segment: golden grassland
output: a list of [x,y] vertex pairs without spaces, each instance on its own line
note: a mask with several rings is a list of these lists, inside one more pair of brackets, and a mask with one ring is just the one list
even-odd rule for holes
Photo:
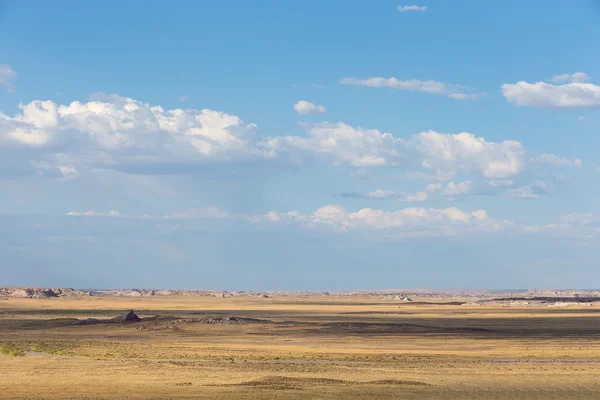
[[[215,298],[211,297],[159,296],[142,298],[104,297],[44,299],[0,299],[0,345],[16,353],[0,352],[0,398],[89,399],[165,399],[169,398],[274,399],[581,399],[600,398],[600,307],[574,306],[564,308],[443,305],[446,300],[430,300],[430,304],[413,304],[372,297],[257,298],[253,297]],[[141,323],[71,326],[72,319],[107,319],[123,313],[133,308],[140,317],[169,316],[192,319],[208,316],[229,316],[261,319],[263,323],[231,324],[171,324],[168,319],[147,319]]]

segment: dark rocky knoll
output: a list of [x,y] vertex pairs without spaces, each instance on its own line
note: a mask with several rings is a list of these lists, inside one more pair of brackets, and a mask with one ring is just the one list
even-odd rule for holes
[[122,315],[106,320],[101,320],[93,318],[89,318],[85,320],[78,320],[73,322],[72,325],[88,325],[104,323],[104,324],[109,323],[116,324],[131,323],[135,323],[143,321],[135,314],[133,310],[130,311]]
[[116,323],[136,322],[140,322],[143,320],[137,316],[132,309],[129,312],[125,314],[111,319],[110,321]]

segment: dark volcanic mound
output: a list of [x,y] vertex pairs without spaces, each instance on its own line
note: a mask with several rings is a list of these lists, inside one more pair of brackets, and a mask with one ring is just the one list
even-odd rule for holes
[[129,312],[125,314],[111,319],[110,322],[119,323],[136,322],[140,322],[143,320],[137,316],[132,309]]
[[79,320],[72,322],[72,325],[89,325],[103,323],[129,323],[140,322],[143,320],[135,314],[133,310],[131,310],[125,314],[106,320],[100,320],[93,318],[89,318],[85,320]]

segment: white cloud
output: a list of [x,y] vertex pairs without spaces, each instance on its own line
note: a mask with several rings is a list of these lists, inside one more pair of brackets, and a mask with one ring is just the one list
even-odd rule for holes
[[405,202],[424,202],[430,200],[432,195],[439,192],[445,197],[452,199],[463,198],[471,193],[472,181],[467,180],[459,183],[449,182],[446,184],[437,183],[428,185],[421,191],[412,193],[408,192],[396,192],[388,190],[378,190],[370,192],[366,194],[354,193],[345,193],[341,194],[342,197],[351,198],[380,199],[394,199]]
[[371,192],[367,193],[366,198],[373,199],[386,199],[391,198],[396,196],[396,195],[393,191],[385,190],[378,190]]
[[[595,239],[600,233],[600,221],[593,215],[589,213],[572,214],[561,217],[560,222],[543,225],[526,225],[507,220],[494,219],[484,210],[465,211],[455,207],[439,209],[433,208],[408,208],[392,211],[378,209],[364,208],[355,212],[350,212],[337,205],[327,205],[310,214],[297,211],[283,212],[271,211],[265,214],[248,218],[249,222],[260,223],[293,224],[312,229],[319,229],[337,232],[379,232],[385,236],[396,238],[411,238],[445,236],[494,234],[515,235],[538,233],[561,237]],[[378,236],[368,236],[374,238]]]
[[448,97],[459,100],[471,99],[475,100],[481,97],[481,94],[474,94],[456,93],[452,93],[448,94]]
[[503,94],[508,101],[518,106],[529,106],[541,108],[596,108],[600,107],[600,87],[591,83],[584,83],[588,78],[586,74],[581,72],[570,75],[558,75],[553,78],[553,82],[560,82],[569,81],[569,83],[557,85],[550,83],[543,82],[529,83],[524,81],[520,81],[514,84],[506,84],[502,85]]
[[424,191],[419,191],[421,192],[411,193],[407,193],[403,194],[400,200],[406,202],[424,202],[428,200],[429,199],[429,195],[428,193]]
[[407,238],[493,234],[513,235],[528,234],[546,234],[559,237],[594,239],[600,234],[600,220],[590,213],[576,213],[565,215],[556,223],[537,225],[526,225],[508,220],[494,219],[484,210],[465,211],[455,207],[437,208],[412,207],[396,210],[388,210],[365,208],[353,212],[336,205],[329,204],[309,213],[294,211],[283,212],[271,211],[264,214],[252,215],[235,215],[216,207],[209,207],[173,213],[159,217],[147,215],[131,215],[123,214],[116,210],[106,212],[88,211],[84,212],[70,211],[65,215],[73,217],[120,218],[139,220],[159,220],[165,223],[177,223],[183,219],[190,220],[203,219],[215,221],[229,219],[257,224],[279,224],[296,225],[306,228],[338,233],[365,232],[379,235],[369,235],[370,238],[385,237],[402,239]]
[[67,216],[80,217],[116,217],[114,218],[121,217],[126,217],[119,212],[120,211],[115,210],[111,210],[107,213],[94,211],[93,210],[91,211],[82,212],[76,211],[70,211],[66,214]]
[[174,164],[181,165],[210,161],[220,162],[264,160],[274,157],[272,151],[258,134],[256,125],[246,123],[236,116],[212,110],[177,109],[167,110],[131,99],[117,96],[97,95],[101,99],[84,103],[76,101],[66,105],[58,105],[51,101],[34,101],[20,106],[21,112],[11,117],[0,112],[0,146],[18,146],[36,148],[42,160],[31,160],[70,166],[77,170],[98,168],[111,169],[136,169],[143,172],[153,165],[159,165],[172,169]]
[[491,219],[483,209],[469,212],[453,207],[443,209],[425,208],[407,208],[395,211],[390,211],[365,208],[355,212],[350,212],[336,205],[327,205],[309,214],[293,211],[283,213],[272,211],[264,215],[251,218],[251,222],[282,223],[296,224],[310,228],[319,228],[342,232],[351,231],[383,231],[396,237],[451,236],[455,235],[482,232],[497,232],[511,227],[515,224],[508,221],[502,221]]
[[582,161],[576,158],[574,159],[569,159],[557,156],[553,154],[546,153],[531,159],[530,161],[535,164],[546,164],[551,165],[557,167],[582,167]]
[[357,193],[342,193],[340,197],[351,198],[376,199],[393,199],[408,202],[423,202],[431,200],[435,200],[438,195],[451,200],[460,200],[473,195],[488,195],[508,197],[520,199],[531,199],[550,194],[555,187],[551,182],[540,180],[535,180],[530,183],[521,186],[513,187],[516,183],[512,180],[491,180],[487,182],[488,187],[482,186],[483,182],[477,186],[471,179],[459,182],[435,183],[427,185],[423,190],[415,193],[401,192],[396,192],[388,190],[377,190],[365,194]]
[[582,72],[576,72],[576,73],[569,75],[571,74],[562,74],[553,76],[551,80],[553,82],[563,82],[567,81],[575,83],[582,83],[588,80],[589,80],[589,76],[586,74]]
[[537,198],[541,195],[548,195],[553,186],[550,185],[542,181],[535,181],[530,184],[512,189],[505,190],[505,196],[509,197],[525,199]]
[[428,200],[429,196],[427,192],[423,191],[418,192],[414,193],[400,192],[402,193],[396,193],[392,191],[382,190],[375,190],[377,191],[367,193],[366,198],[373,199],[391,199],[389,198],[397,199],[403,202],[423,202]]
[[66,178],[75,178],[79,175],[79,171],[78,173],[77,169],[72,166],[67,166],[60,165],[58,168],[61,174]]
[[568,81],[570,80],[570,75],[568,74],[561,74],[557,75],[554,75],[551,79],[552,82],[556,82],[556,83]]
[[[166,110],[161,107],[118,96],[97,95],[97,100],[60,105],[50,101],[34,101],[20,106],[20,112],[13,116],[0,113],[0,156],[6,160],[12,159],[11,169],[21,165],[22,170],[43,169],[45,176],[83,177],[96,170],[111,170],[139,174],[187,174],[202,171],[229,171],[216,166],[229,166],[240,171],[250,171],[249,162],[256,166],[272,163],[300,165],[321,161],[361,168],[391,167],[404,169],[407,175],[420,179],[428,178],[449,181],[457,174],[468,174],[469,180],[479,176],[494,180],[508,179],[523,173],[527,167],[526,150],[519,141],[491,142],[467,132],[451,134],[429,131],[402,138],[374,129],[357,128],[343,123],[321,123],[306,125],[307,134],[302,136],[260,136],[256,125],[244,122],[240,117],[213,110],[179,109]],[[15,148],[26,149],[27,158],[13,156]],[[573,165],[581,163],[575,159]],[[209,164],[215,168],[205,168]]]
[[356,167],[371,167],[384,166],[403,167],[449,175],[459,171],[479,173],[488,178],[503,178],[518,174],[524,169],[526,149],[517,141],[489,142],[482,138],[469,133],[445,134],[429,131],[414,135],[408,139],[401,139],[374,129],[367,130],[340,123],[321,123],[309,127],[308,137],[282,137],[273,139],[274,146],[280,150],[285,149],[303,150],[332,157],[339,164],[349,164]]
[[9,92],[14,92],[14,86],[13,81],[16,76],[16,73],[9,64],[0,64],[0,84],[6,87]]
[[557,237],[561,237],[585,239],[596,239],[600,233],[600,222],[597,217],[590,213],[574,213],[561,217],[560,222],[543,225],[529,225],[523,227],[526,232],[531,233],[545,233]]
[[572,213],[574,214],[569,214],[562,217],[561,218],[561,222],[577,225],[577,224],[586,225],[590,224],[594,219],[594,215],[590,213]]
[[494,187],[505,187],[512,186],[513,184],[513,180],[491,180],[487,183],[491,186]]
[[408,80],[399,80],[394,77],[389,78],[377,77],[363,79],[348,77],[340,80],[340,83],[346,85],[363,86],[377,88],[385,87],[400,90],[417,91],[427,93],[447,96],[451,98],[459,100],[472,99],[480,98],[481,94],[467,94],[462,92],[463,86],[452,84],[447,84],[442,82],[431,80],[424,81],[412,79]]
[[467,180],[456,184],[453,182],[449,182],[446,187],[441,190],[444,196],[452,198],[459,198],[467,195],[471,193],[472,185],[472,181]]
[[189,100],[190,98],[190,96],[184,95],[179,97],[180,101],[185,102]]
[[516,227],[513,222],[491,219],[484,210],[464,211],[454,207],[440,209],[430,208],[409,208],[393,211],[365,208],[352,213],[336,205],[326,205],[309,214],[293,211],[286,212],[270,211],[262,215],[240,216],[234,217],[229,213],[216,208],[210,208],[181,213],[173,213],[163,217],[157,218],[146,215],[140,216],[125,215],[115,210],[106,212],[89,211],[85,212],[71,211],[65,214],[70,217],[92,217],[142,219],[154,219],[166,222],[181,219],[190,219],[203,218],[212,219],[235,218],[252,223],[272,224],[276,223],[293,224],[308,228],[328,230],[334,232],[342,232],[381,231],[385,234],[397,237],[421,237],[467,235],[471,233],[489,233],[498,232]]
[[452,199],[456,199],[463,198],[471,194],[472,194],[472,187],[473,181],[468,180],[457,183],[451,181],[446,184],[439,183],[427,185],[424,191],[432,194],[437,192],[441,193],[444,197]]
[[294,104],[294,108],[297,113],[302,115],[309,114],[313,114],[324,113],[326,112],[326,108],[324,106],[320,105],[316,105],[307,101],[301,100]]
[[409,11],[423,12],[427,11],[428,7],[426,6],[408,5],[404,6],[399,5],[398,4],[397,9],[399,12],[411,12]]

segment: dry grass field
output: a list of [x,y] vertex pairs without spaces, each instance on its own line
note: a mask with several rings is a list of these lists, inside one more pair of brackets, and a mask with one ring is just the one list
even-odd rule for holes
[[[575,306],[560,308],[444,305],[432,300],[429,304],[402,303],[370,297],[259,298],[253,297],[214,298],[210,297],[157,296],[144,298],[100,297],[45,299],[0,299],[0,351],[0,385],[0,398],[57,399],[166,399],[170,398],[269,399],[581,399],[600,398],[600,307]],[[131,309],[145,320],[139,323],[118,324],[72,325],[73,319],[109,319]],[[239,317],[238,323],[206,323],[206,317]],[[19,350],[11,356],[9,348]]]

